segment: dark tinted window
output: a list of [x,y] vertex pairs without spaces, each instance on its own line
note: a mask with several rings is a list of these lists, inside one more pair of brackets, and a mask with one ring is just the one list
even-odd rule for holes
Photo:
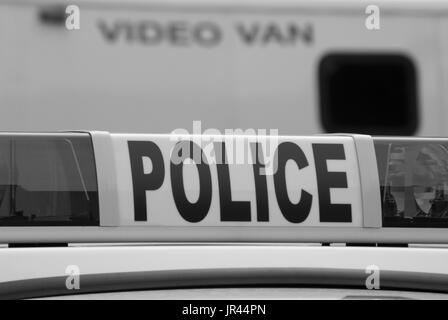
[[346,54],[334,54],[323,57],[319,67],[321,117],[324,128],[327,132],[346,132],[363,133],[375,135],[413,135],[417,128],[417,94],[416,73],[414,65],[408,58],[398,55]]
[[0,225],[7,226],[52,225],[97,225],[99,221],[97,184],[93,149],[90,136],[86,134],[0,134]]
[[375,138],[375,148],[378,165],[383,215],[383,226],[388,227],[448,227],[448,140],[436,139],[397,139]]

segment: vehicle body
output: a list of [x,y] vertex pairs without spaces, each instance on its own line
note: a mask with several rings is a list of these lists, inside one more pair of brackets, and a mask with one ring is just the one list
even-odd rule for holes
[[[216,244],[163,244],[147,243],[138,245],[107,246],[99,244],[81,245],[65,248],[0,248],[0,258],[2,274],[0,281],[0,299],[43,298],[94,299],[160,299],[205,300],[214,299],[227,300],[302,299],[447,299],[448,283],[447,269],[448,248],[429,248],[323,247],[314,245],[282,244]],[[378,273],[378,286],[372,287],[368,277],[374,272]],[[79,278],[79,287],[67,285],[77,274]]]
[[[448,7],[445,1],[408,1],[384,0],[374,2],[380,10],[380,30],[369,30],[366,25],[368,1],[307,1],[303,0],[265,1],[136,0],[128,1],[105,0],[53,1],[1,0],[0,5],[0,104],[4,111],[0,124],[1,130],[24,130],[29,131],[82,129],[143,133],[168,133],[178,128],[191,129],[193,121],[200,120],[203,129],[216,128],[222,132],[228,128],[278,129],[284,135],[299,135],[332,132],[353,132],[370,134],[440,136],[448,134],[445,124],[448,118],[445,109],[447,98]],[[65,28],[66,6],[74,4],[81,9],[80,29],[70,31]]]
[[[448,289],[448,239],[446,231],[448,216],[447,182],[448,138],[405,138],[352,135],[279,136],[155,134],[125,134],[80,131],[52,133],[0,133],[0,242],[8,245],[0,250],[0,298],[30,298],[93,293],[92,298],[117,298],[116,291],[132,298],[162,298],[167,294],[174,298],[185,298],[190,290],[197,290],[198,297],[211,294],[221,297],[229,290],[238,290],[240,299],[251,296],[254,288],[276,288],[268,297],[273,298],[293,294],[318,298],[320,292],[309,288],[331,289],[325,298],[443,298]],[[381,288],[392,292],[372,293],[365,291],[368,275],[381,270]],[[66,283],[75,275],[83,282],[79,289]]]

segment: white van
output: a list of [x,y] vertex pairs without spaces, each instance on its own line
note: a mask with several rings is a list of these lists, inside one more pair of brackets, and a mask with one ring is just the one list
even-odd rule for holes
[[[177,128],[191,128],[193,120],[201,120],[203,128],[225,129],[230,128],[279,129],[280,134],[312,134],[320,132],[351,132],[387,135],[448,135],[446,106],[447,96],[448,3],[441,1],[405,1],[389,0],[369,1],[283,0],[279,1],[225,0],[202,1],[198,0],[132,0],[128,1],[106,0],[20,0],[16,1],[0,0],[0,126],[1,130],[65,130],[75,128],[116,132],[170,132]],[[80,10],[80,30],[66,30],[67,5],[77,5]],[[380,29],[368,27],[373,15]]]

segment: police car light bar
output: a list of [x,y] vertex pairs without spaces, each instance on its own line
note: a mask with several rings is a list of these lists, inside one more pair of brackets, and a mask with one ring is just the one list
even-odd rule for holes
[[193,242],[331,242],[388,243],[448,243],[448,139],[438,138],[379,138],[362,135],[277,136],[221,136],[187,135],[111,134],[104,132],[69,132],[65,133],[0,133],[0,242],[9,243],[70,242]]

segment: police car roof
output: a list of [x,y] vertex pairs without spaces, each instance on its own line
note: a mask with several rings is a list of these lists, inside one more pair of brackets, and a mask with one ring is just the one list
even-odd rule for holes
[[[116,291],[210,287],[273,286],[303,287],[311,285],[324,288],[333,287],[352,287],[365,289],[366,277],[373,272],[381,272],[381,289],[404,290],[417,290],[427,292],[448,292],[448,276],[446,266],[448,259],[448,250],[439,248],[374,248],[332,247],[248,245],[166,245],[111,247],[44,248],[22,249],[0,249],[0,262],[3,268],[0,290],[0,298],[29,298],[60,295]],[[81,290],[69,291],[65,285],[67,276],[76,271],[83,276]]]

